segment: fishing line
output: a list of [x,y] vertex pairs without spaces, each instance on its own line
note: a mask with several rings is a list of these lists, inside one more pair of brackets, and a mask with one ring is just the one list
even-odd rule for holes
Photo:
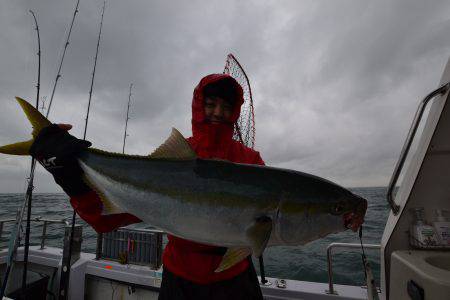
[[367,280],[366,264],[367,260],[365,254],[364,248],[362,240],[362,234],[363,226],[361,225],[359,229],[358,235],[359,237],[361,247],[362,255],[361,255],[363,266],[365,278]]
[[378,300],[379,299],[378,295],[378,291],[376,285],[370,265],[365,254],[363,242],[362,244],[362,224],[359,229],[359,237],[361,246],[362,254],[362,260],[365,277],[367,288],[367,293],[368,299],[374,300]]

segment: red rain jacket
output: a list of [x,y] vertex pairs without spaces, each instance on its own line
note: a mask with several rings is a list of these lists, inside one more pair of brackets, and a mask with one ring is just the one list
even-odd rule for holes
[[[238,163],[256,164],[263,165],[263,161],[257,152],[232,139],[233,133],[233,124],[239,117],[241,105],[243,104],[243,92],[241,87],[231,76],[224,74],[212,74],[203,78],[195,89],[192,104],[192,130],[193,136],[186,139],[200,158],[214,158],[223,159]],[[217,253],[219,248],[215,246],[205,245],[168,235],[168,241],[163,254],[163,265],[171,272],[187,280],[201,284],[205,284],[233,278],[248,268],[248,261],[244,260],[232,267],[222,272],[217,273],[213,272],[219,265],[223,255]],[[92,192],[80,197],[71,197],[71,204],[80,216],[98,232],[107,232],[132,223],[141,222],[138,218],[129,214],[101,215],[102,205],[96,193]],[[230,123],[212,124],[205,122],[203,91],[206,85],[224,80],[235,91],[236,97]]]

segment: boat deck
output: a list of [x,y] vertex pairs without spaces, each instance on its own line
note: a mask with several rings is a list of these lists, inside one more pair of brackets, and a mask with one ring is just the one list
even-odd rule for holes
[[[162,269],[154,270],[147,266],[128,264],[121,264],[115,261],[95,259],[95,254],[81,252],[80,257],[71,267],[69,292],[70,290],[70,299],[98,299],[102,297],[126,299],[157,299],[159,288],[161,283]],[[270,284],[261,286],[265,299],[320,299],[367,299],[367,293],[364,287],[341,285],[334,285],[334,289],[337,294],[327,294],[328,284],[322,283],[291,280],[283,280],[275,278],[267,278]],[[51,277],[52,290],[57,291],[62,260],[62,248],[46,247],[42,249],[38,246],[31,246],[29,254],[29,269]],[[0,255],[0,274],[5,264],[8,250],[1,250]],[[17,262],[23,261],[23,248],[19,248],[17,255]]]

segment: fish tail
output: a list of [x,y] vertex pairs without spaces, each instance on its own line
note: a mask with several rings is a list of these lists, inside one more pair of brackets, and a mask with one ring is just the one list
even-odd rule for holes
[[31,124],[33,128],[32,134],[33,138],[29,140],[6,145],[0,147],[0,153],[14,155],[29,155],[29,150],[34,141],[36,137],[43,128],[51,125],[51,122],[44,116],[35,108],[25,100],[16,96],[17,103],[18,102]]

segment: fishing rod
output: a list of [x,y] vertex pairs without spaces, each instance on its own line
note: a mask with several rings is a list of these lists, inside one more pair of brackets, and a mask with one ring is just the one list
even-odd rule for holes
[[[29,180],[24,202],[17,216],[15,226],[10,239],[8,250],[8,257],[6,262],[7,266],[0,291],[0,299],[3,299],[8,284],[9,276],[13,268],[13,261],[19,245],[20,237],[20,229],[22,225],[22,222],[25,211],[25,207],[27,207],[27,217],[25,241],[24,252],[24,264],[22,280],[22,290],[26,289],[27,266],[29,249],[30,227],[31,209],[34,174],[36,161],[32,158],[31,162]],[[36,17],[33,11],[29,10],[30,13],[34,19],[35,29],[37,33],[38,49],[37,55],[38,57],[38,72],[36,88],[37,89],[36,100],[36,108],[40,107],[39,106],[40,81],[41,67],[41,55],[40,36],[39,29]]]
[[[62,269],[60,282],[59,299],[64,300],[68,298],[68,292],[67,292],[70,276],[71,261],[73,244],[74,231],[76,218],[76,213],[75,208],[73,211],[71,228],[70,235],[69,248],[68,254],[65,259],[63,257],[62,265]],[[91,100],[93,91],[94,81],[98,56],[104,16],[106,1],[104,1],[103,4],[100,25],[98,37],[97,41],[96,52],[94,60],[94,65],[92,74],[89,94],[88,105],[86,114],[84,131],[83,140],[87,139],[86,138],[87,128],[88,124]]]
[[124,137],[123,142],[123,150],[122,152],[124,155],[125,151],[126,137],[128,136],[127,133],[127,126],[129,118],[129,110],[130,106],[131,98],[132,93],[131,92],[133,84],[132,82],[130,85],[129,92],[128,103],[127,107],[127,111],[125,123]]
[[[36,166],[35,160],[32,160],[30,175],[28,179],[28,186],[25,195],[25,199],[19,212],[14,225],[14,229],[11,235],[9,245],[7,263],[7,269],[5,273],[4,279],[0,291],[0,299],[2,299],[5,293],[8,284],[9,276],[11,273],[14,258],[16,254],[19,243],[20,237],[19,233],[24,214],[25,208],[27,203],[31,203],[32,193],[33,187],[35,166]],[[58,72],[53,86],[52,95],[49,107],[48,106],[46,117],[48,118],[50,111],[51,105],[58,81],[61,76],[61,70],[63,63],[67,47],[68,47],[71,33],[76,15],[78,13],[79,1],[81,0],[77,0],[77,1],[70,27],[63,52],[60,62]],[[39,94],[40,86],[40,76],[38,76],[38,92]],[[24,265],[27,266],[27,261],[24,261]],[[39,59],[40,57],[40,49],[39,51]],[[29,205],[29,209],[31,209],[31,205]],[[40,62],[39,64],[39,70],[40,68]],[[37,102],[39,99],[37,97]],[[40,48],[40,41],[39,46]]]
[[101,19],[99,32],[97,41],[96,52],[94,60],[94,65],[91,79],[91,83],[90,87],[88,104],[86,116],[85,121],[84,133],[83,140],[87,139],[86,138],[86,135],[88,122],[90,107],[93,90],[94,81],[99,50],[99,46],[101,37],[103,22],[103,21],[106,2],[105,0],[103,3]]
[[46,96],[43,97],[41,103],[42,101],[42,104],[40,108],[43,114],[44,112],[46,107],[45,106]]
[[69,40],[71,35],[72,30],[76,15],[77,15],[80,0],[77,0],[76,6],[73,15],[69,29],[69,30],[66,41],[64,47],[62,56],[60,62],[57,74],[52,91],[50,100],[46,116],[48,118],[51,107],[53,100],[57,84],[61,76],[61,71],[66,51],[69,44]]
[[33,159],[32,163],[28,187],[26,192],[25,199],[20,210],[18,212],[12,233],[9,241],[8,250],[8,255],[6,261],[7,268],[6,268],[1,288],[0,289],[0,299],[2,299],[5,294],[7,287],[8,287],[9,277],[13,268],[13,264],[19,244],[20,240],[20,230],[26,206],[32,194],[35,164]]
[[[28,201],[27,208],[27,212],[26,231],[25,235],[24,256],[24,264],[22,280],[22,290],[26,290],[28,259],[29,250],[30,234],[30,220],[31,216],[32,194],[32,188],[30,194]],[[35,23],[35,29],[37,33],[38,43],[38,53],[37,51],[38,59],[38,78],[36,86],[37,91],[36,100],[36,109],[39,109],[39,100],[40,84],[41,62],[41,53],[40,36],[39,29],[36,17],[33,11],[31,10],[29,11],[32,15]],[[35,167],[35,161],[32,157],[31,167],[32,171]],[[30,180],[32,185],[32,175],[30,171]]]

